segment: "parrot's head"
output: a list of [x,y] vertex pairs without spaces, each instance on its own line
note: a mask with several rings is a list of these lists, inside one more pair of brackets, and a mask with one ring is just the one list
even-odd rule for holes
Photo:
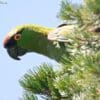
[[19,56],[20,56],[24,55],[27,51],[27,50],[23,48],[19,45],[19,41],[21,40],[24,28],[23,30],[23,28],[19,29],[18,30],[17,28],[13,30],[8,33],[4,39],[3,44],[4,48],[6,48],[9,55],[9,56],[13,58],[13,59],[20,60]]
[[48,28],[43,26],[30,24],[24,24],[26,25],[21,25],[16,27],[9,32],[5,38],[3,43],[4,47],[5,48],[6,48],[9,55],[9,56],[13,58],[13,59],[20,60],[19,56],[23,56],[25,53],[30,52],[34,52],[38,53],[47,55],[46,54],[47,50],[46,50],[48,45],[48,41],[47,36],[50,30],[51,32],[52,28]]

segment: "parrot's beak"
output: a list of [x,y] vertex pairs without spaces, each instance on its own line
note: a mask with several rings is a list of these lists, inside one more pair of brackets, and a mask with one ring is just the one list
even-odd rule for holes
[[12,47],[14,48],[7,48],[8,55],[12,58],[16,60],[20,60],[19,56],[18,58],[18,55],[17,51],[18,53],[17,47]]
[[15,40],[8,36],[4,39],[3,45],[5,49],[6,48],[9,56],[14,59],[16,60],[20,60],[19,56],[21,56],[25,54],[26,52],[26,50],[21,48],[17,46],[17,44]]
[[10,36],[6,36],[6,37],[3,42],[4,49],[5,48],[6,48],[9,56],[14,59],[19,60],[21,59],[19,57],[18,59],[17,48],[15,45],[16,43],[13,41],[15,40],[12,40]]

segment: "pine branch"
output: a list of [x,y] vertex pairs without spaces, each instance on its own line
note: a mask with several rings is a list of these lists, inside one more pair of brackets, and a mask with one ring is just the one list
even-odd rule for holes
[[[77,21],[78,28],[73,35],[71,34],[66,37],[68,39],[72,41],[66,42],[64,43],[66,51],[68,51],[68,52],[67,56],[66,53],[62,58],[62,62],[60,63],[59,70],[55,71],[53,70],[53,66],[45,64],[39,66],[38,70],[37,71],[33,71],[31,70],[27,73],[24,76],[20,81],[21,86],[23,87],[25,91],[31,94],[42,94],[46,96],[48,100],[50,99],[55,100],[59,100],[63,99],[70,100],[75,100],[79,99],[86,100],[99,100],[100,98],[100,8],[99,3],[100,5],[100,0],[84,0],[84,4],[80,5],[77,8],[75,5],[71,4],[66,0],[63,0],[62,3],[60,13],[59,15],[61,19],[68,21]],[[34,100],[32,99],[24,99],[27,100]]]
[[25,92],[22,97],[22,98],[19,99],[21,100],[38,100],[38,99],[35,95],[31,93]]

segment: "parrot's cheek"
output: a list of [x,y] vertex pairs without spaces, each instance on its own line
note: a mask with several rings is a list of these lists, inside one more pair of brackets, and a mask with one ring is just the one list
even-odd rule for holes
[[16,60],[20,60],[19,56],[21,56],[25,54],[26,52],[27,51],[16,46],[15,47],[9,48],[8,47],[7,51],[10,57]]

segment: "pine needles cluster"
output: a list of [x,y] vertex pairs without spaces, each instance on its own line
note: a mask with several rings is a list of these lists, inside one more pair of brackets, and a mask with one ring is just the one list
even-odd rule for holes
[[62,0],[60,12],[58,17],[67,22],[68,21],[75,21],[79,27],[79,29],[75,31],[75,35],[68,37],[73,41],[70,43],[65,43],[66,49],[68,52],[69,50],[69,55],[66,56],[66,55],[62,57],[62,60],[60,64],[59,68],[60,69],[55,71],[51,65],[47,64],[43,64],[39,66],[37,71],[30,70],[28,73],[27,72],[21,80],[20,78],[20,83],[23,88],[24,88],[25,92],[25,93],[22,100],[38,100],[35,95],[39,93],[43,99],[44,97],[44,100],[100,100],[100,0],[84,0],[83,4],[76,4],[78,5],[72,3],[67,0]]

